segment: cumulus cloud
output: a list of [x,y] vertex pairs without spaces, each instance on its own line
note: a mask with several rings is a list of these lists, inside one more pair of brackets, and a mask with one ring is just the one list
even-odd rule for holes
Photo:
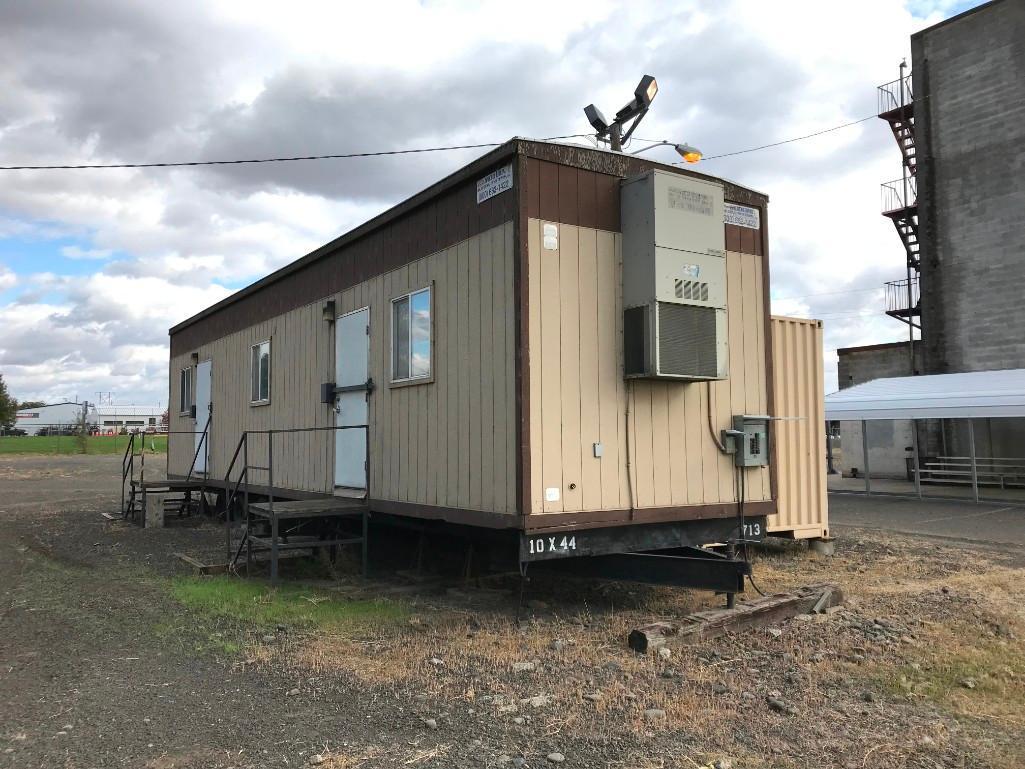
[[[903,6],[884,0],[855,4],[729,2],[631,3],[627,9],[603,0],[557,3],[524,0],[512,14],[504,4],[368,4],[183,2],[144,5],[126,0],[69,0],[61,3],[7,3],[0,10],[0,158],[5,164],[156,161],[322,154],[499,141],[515,135],[542,137],[588,131],[580,109],[593,100],[608,114],[621,106],[644,71],[659,77],[660,94],[639,135],[691,142],[711,155],[769,143],[873,114],[875,84],[891,79],[913,31],[937,20],[951,0]],[[464,151],[383,158],[182,169],[5,173],[0,190],[0,238],[64,239],[54,252],[96,269],[87,277],[51,274],[36,266],[0,267],[0,290],[10,290],[0,311],[0,367],[20,397],[66,395],[68,387],[112,391],[131,399],[166,397],[167,327],[369,218],[481,153]],[[774,308],[825,317],[827,347],[899,338],[903,328],[880,314],[879,283],[903,273],[900,244],[878,211],[877,184],[899,173],[896,150],[884,125],[877,120],[809,141],[706,162],[703,170],[769,192]],[[672,151],[658,149],[649,156],[673,161]]]
[[60,253],[67,258],[75,260],[104,260],[109,258],[113,252],[109,249],[100,249],[96,248],[90,249],[86,249],[73,245],[60,248]]
[[18,279],[14,272],[0,264],[0,292],[13,287],[18,283]]

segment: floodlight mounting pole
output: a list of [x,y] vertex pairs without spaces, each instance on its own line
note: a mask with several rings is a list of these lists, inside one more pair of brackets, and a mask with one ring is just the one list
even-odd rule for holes
[[610,125],[608,133],[609,137],[611,150],[617,152],[622,152],[622,125],[617,121]]

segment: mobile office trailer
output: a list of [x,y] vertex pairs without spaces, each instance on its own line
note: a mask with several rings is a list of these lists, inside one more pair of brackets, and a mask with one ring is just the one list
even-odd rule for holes
[[[288,499],[321,498],[362,490],[373,514],[474,526],[518,542],[520,561],[632,551],[759,537],[776,509],[780,468],[773,458],[773,358],[768,296],[767,196],[728,181],[631,156],[578,146],[513,139],[390,210],[171,329],[169,478],[205,474],[210,486],[226,486],[225,476],[243,432],[367,424],[366,445],[351,431],[280,434],[273,445],[273,495]],[[266,435],[247,449],[254,491],[268,483]],[[787,469],[806,478],[822,468]]]

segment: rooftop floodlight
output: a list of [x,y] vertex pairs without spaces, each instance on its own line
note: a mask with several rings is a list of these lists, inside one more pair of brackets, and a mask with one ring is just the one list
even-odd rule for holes
[[645,75],[640,82],[635,90],[635,98],[637,102],[648,108],[656,95],[658,91],[658,85],[656,80],[653,76]]
[[[613,151],[622,152],[623,141],[628,140],[648,110],[658,90],[657,82],[652,75],[644,75],[635,90],[634,98],[616,113],[614,122],[609,123],[593,103],[589,105],[584,110],[589,122],[596,132],[596,138],[602,142],[608,142]],[[634,121],[624,133],[624,123]]]
[[590,124],[600,135],[605,133],[609,130],[609,125],[603,114],[593,103],[584,108],[585,114]]
[[688,144],[684,143],[685,144],[675,144],[674,148],[678,154],[682,157],[685,162],[690,163],[697,163],[702,159],[703,155],[699,149]]

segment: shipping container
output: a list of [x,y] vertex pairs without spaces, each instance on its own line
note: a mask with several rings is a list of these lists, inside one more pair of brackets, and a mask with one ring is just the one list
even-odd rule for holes
[[780,481],[777,490],[777,512],[768,519],[768,533],[800,539],[828,538],[829,534],[826,477],[826,444],[824,402],[822,321],[775,316],[771,320],[774,367],[774,414],[775,460],[778,464]]

